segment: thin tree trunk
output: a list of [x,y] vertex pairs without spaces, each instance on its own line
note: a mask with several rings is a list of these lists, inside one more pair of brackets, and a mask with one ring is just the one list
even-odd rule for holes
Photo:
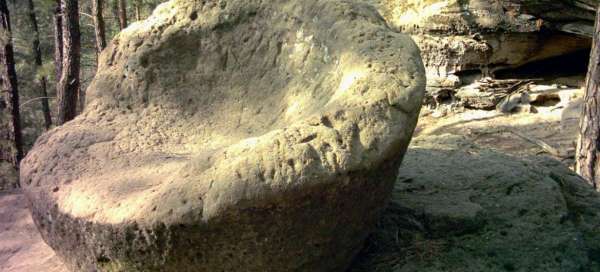
[[[42,59],[42,55],[40,45],[40,38],[38,25],[33,0],[27,0],[29,15],[30,23],[33,31],[33,35],[32,50],[34,54],[35,64],[38,69],[42,67],[43,64]],[[45,124],[45,128],[48,129],[51,127],[52,123],[49,104],[47,89],[47,79],[45,75],[40,77],[39,82],[41,102],[42,107],[42,111],[44,118]]]
[[63,12],[63,49],[62,74],[58,83],[58,124],[61,125],[75,118],[77,114],[77,103],[80,84],[79,71],[80,73],[80,51],[81,49],[80,40],[78,0],[62,0],[61,8]]
[[105,24],[103,16],[103,0],[93,0],[92,5],[92,12],[95,31],[96,45],[96,50],[98,56],[102,50],[106,47],[106,43]]
[[136,0],[135,5],[135,9],[136,21],[140,21],[142,20],[142,16],[141,12],[142,8],[142,0]]
[[121,30],[122,30],[127,27],[127,5],[126,0],[118,0],[119,16],[119,25]]
[[157,5],[155,2],[149,2],[151,3],[147,3],[148,8],[149,6],[150,14],[156,9]]
[[11,118],[11,130],[9,136],[14,145],[14,154],[11,159],[17,169],[23,156],[23,147],[21,126],[20,122],[19,97],[16,72],[15,67],[9,11],[7,5],[6,0],[0,0],[0,52],[1,70],[2,91],[5,98],[7,111],[10,112]]
[[110,0],[111,10],[112,16],[111,20],[116,23],[116,28],[121,29],[121,26],[119,20],[119,1],[121,0]]
[[593,42],[587,76],[583,110],[580,122],[580,132],[577,146],[576,161],[576,171],[585,179],[597,189],[600,189],[600,28],[600,10],[599,8],[596,20],[596,25],[593,38]]
[[55,77],[57,88],[57,95],[58,93],[58,81],[60,80],[62,73],[63,48],[63,14],[60,0],[56,0],[56,5],[54,17],[54,44],[55,48],[54,52],[55,72]]

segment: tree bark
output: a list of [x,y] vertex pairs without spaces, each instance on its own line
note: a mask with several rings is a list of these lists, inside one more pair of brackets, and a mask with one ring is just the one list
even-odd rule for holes
[[597,14],[593,38],[593,42],[587,76],[583,110],[580,122],[580,132],[577,146],[576,161],[576,170],[583,178],[597,189],[600,189],[600,28],[600,8]]
[[110,9],[112,14],[111,21],[115,23],[116,23],[116,28],[119,29],[121,28],[119,20],[119,1],[121,0],[109,0],[110,2]]
[[10,121],[11,125],[9,137],[14,147],[14,151],[10,159],[17,169],[23,156],[23,147],[21,126],[20,122],[19,99],[19,95],[15,65],[9,12],[6,0],[0,0],[0,40],[1,82],[2,92],[5,98],[6,104],[6,110],[10,113],[11,117]]
[[61,0],[61,7],[63,14],[63,29],[62,33],[63,39],[63,47],[62,74],[58,83],[58,124],[61,125],[75,118],[77,114],[77,103],[80,84],[80,79],[79,75],[80,69],[80,52],[81,48],[80,39],[79,19],[78,0]]
[[55,73],[55,77],[57,84],[57,95],[58,93],[58,81],[60,80],[62,73],[63,48],[63,14],[61,6],[61,0],[56,0],[56,6],[54,16],[54,47],[55,45],[54,51]]
[[141,15],[142,9],[142,0],[136,0],[135,5],[135,11],[136,21],[138,21],[142,20],[142,13]]
[[96,45],[96,50],[98,57],[100,53],[106,47],[106,43],[105,24],[103,16],[103,0],[93,0],[92,5],[92,12],[95,31]]
[[[28,9],[29,13],[29,18],[30,22],[33,32],[32,51],[34,54],[35,64],[38,69],[41,68],[43,64],[42,59],[42,55],[40,45],[40,40],[39,29],[34,5],[33,0],[27,0]],[[44,75],[39,78],[40,96],[42,97],[41,101],[42,111],[44,118],[45,128],[48,129],[51,127],[52,123],[49,104],[47,89],[47,79],[45,75]]]
[[119,22],[120,30],[122,30],[127,27],[127,5],[126,0],[118,0],[119,16]]
[[150,3],[146,3],[149,8],[150,12],[150,14],[156,9],[157,5],[155,2],[148,2]]

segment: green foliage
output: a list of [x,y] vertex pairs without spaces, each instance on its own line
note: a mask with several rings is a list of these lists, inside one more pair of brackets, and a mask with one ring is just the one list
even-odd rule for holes
[[36,77],[36,81],[42,80],[40,79],[44,77],[48,80],[53,81],[55,81],[56,80],[55,75],[55,66],[53,61],[45,61],[42,66],[38,68],[35,75]]
[[[12,28],[12,39],[15,51],[15,59],[19,86],[20,96],[22,102],[40,97],[40,90],[39,81],[43,76],[48,79],[47,90],[49,96],[54,96],[56,83],[54,57],[54,13],[56,5],[56,0],[33,0],[39,29],[40,47],[42,54],[43,66],[35,67],[34,57],[32,47],[34,35],[28,12],[27,2],[23,0],[16,1],[8,1]],[[79,1],[80,6],[81,54],[81,73],[82,89],[86,89],[96,71],[96,63],[95,40],[93,21],[91,17],[91,1]],[[27,149],[33,144],[35,140],[44,130],[44,123],[41,111],[41,103],[36,101],[25,105],[21,111],[25,144]],[[106,24],[107,41],[119,32],[117,12],[112,8],[115,0],[105,0],[103,13]],[[154,7],[166,0],[128,0],[128,12],[129,22],[135,22],[135,3],[141,3],[141,14],[142,18],[149,16]],[[54,99],[51,99],[51,110],[55,113]]]

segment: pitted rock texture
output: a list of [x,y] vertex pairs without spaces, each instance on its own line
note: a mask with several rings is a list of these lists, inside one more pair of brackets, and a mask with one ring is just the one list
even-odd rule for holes
[[410,37],[391,31],[373,6],[352,1],[314,0],[291,1],[275,0],[198,1],[174,0],[160,6],[148,20],[132,25],[118,35],[101,55],[99,70],[89,89],[86,110],[76,119],[43,135],[22,163],[21,182],[32,209],[33,217],[43,237],[73,271],[343,271],[360,248],[390,195],[398,167],[413,133],[425,88],[424,69],[417,47]]

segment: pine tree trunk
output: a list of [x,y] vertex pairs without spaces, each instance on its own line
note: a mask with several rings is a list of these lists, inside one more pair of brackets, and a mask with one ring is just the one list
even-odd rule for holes
[[151,3],[147,3],[148,8],[149,8],[151,14],[156,8],[157,6],[158,5],[154,2],[149,2]]
[[121,0],[110,0],[111,12],[112,14],[111,21],[116,23],[116,28],[121,29],[121,26],[119,20],[119,1]]
[[20,120],[19,101],[19,97],[13,47],[9,12],[6,0],[0,0],[0,60],[1,64],[0,71],[1,83],[2,92],[4,96],[6,104],[6,110],[11,116],[9,137],[14,148],[10,160],[17,169],[23,156],[22,134]]
[[576,171],[585,179],[597,189],[600,189],[600,28],[600,8],[596,20],[596,26],[594,31],[593,42],[587,76],[583,110],[580,122],[580,133],[577,147],[576,162]]
[[103,16],[103,0],[92,0],[92,12],[95,31],[96,45],[96,50],[98,56],[103,49],[106,48],[106,43],[105,24]]
[[118,0],[119,16],[119,25],[121,30],[127,27],[127,5],[126,0]]
[[[34,53],[35,63],[36,66],[39,70],[43,64],[42,59],[42,55],[40,45],[40,40],[39,29],[36,15],[33,0],[27,0],[29,15],[30,22],[33,32],[32,52]],[[39,81],[40,93],[41,98],[42,111],[44,118],[45,128],[48,129],[51,127],[52,123],[49,104],[47,89],[47,79],[45,75],[40,77]]]
[[61,5],[61,0],[56,0],[56,5],[54,17],[54,47],[55,45],[54,51],[55,73],[55,77],[57,85],[57,96],[58,94],[58,81],[60,80],[62,73],[63,48],[63,33],[62,35],[63,27],[63,15]]
[[75,118],[77,114],[77,104],[80,85],[79,70],[80,72],[80,52],[81,48],[80,41],[78,0],[62,0],[61,8],[63,13],[63,29],[62,33],[63,41],[63,48],[62,73],[58,85],[57,95],[58,97],[58,124],[61,125]]
[[140,0],[136,0],[135,5],[135,9],[136,21],[141,21],[142,17],[141,11],[142,9],[142,1]]

